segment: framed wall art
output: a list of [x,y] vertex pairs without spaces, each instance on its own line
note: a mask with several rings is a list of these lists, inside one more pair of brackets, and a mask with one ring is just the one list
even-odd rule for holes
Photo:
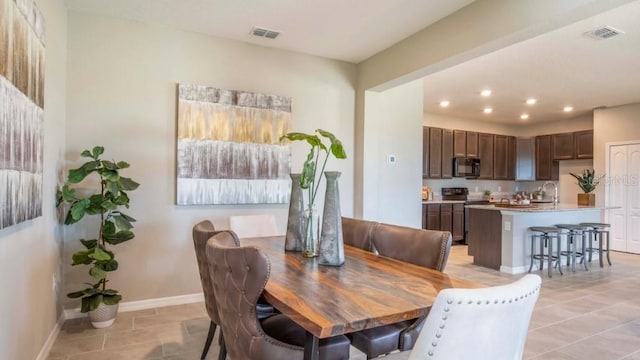
[[177,205],[230,204],[264,204],[289,203],[291,150],[289,144],[280,144],[279,138],[288,132],[291,119],[291,98],[243,91],[228,90],[204,86],[178,84],[177,157]]

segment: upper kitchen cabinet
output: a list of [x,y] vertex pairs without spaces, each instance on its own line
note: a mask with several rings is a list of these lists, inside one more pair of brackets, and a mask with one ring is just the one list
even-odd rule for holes
[[[493,179],[494,173],[494,134],[489,134],[481,133],[477,134],[478,142],[477,140],[478,148],[478,157],[480,160],[480,175],[477,179]],[[469,144],[468,140],[466,144]],[[469,139],[467,136],[467,140]]]
[[452,178],[453,172],[453,150],[454,134],[452,130],[444,129],[442,131],[442,142],[441,165],[441,174],[442,178]]
[[558,162],[553,160],[552,155],[552,135],[544,135],[535,137],[535,166],[536,180],[559,180],[559,166]]
[[[508,151],[508,144],[509,146],[508,136],[502,135],[494,135],[493,158],[493,179],[498,180],[509,180],[508,165],[509,160]],[[483,160],[481,160],[481,173],[484,166]]]
[[430,128],[425,126],[423,128],[423,178],[428,178],[429,176],[428,169],[429,171],[429,138]]
[[477,132],[473,132],[467,131],[466,134],[466,157],[479,158],[478,145],[478,134]]
[[430,128],[429,133],[429,163],[428,178],[442,178],[442,129],[438,128]]
[[462,130],[453,130],[453,157],[467,157],[466,144],[466,131]]
[[574,159],[574,133],[561,133],[557,134],[552,134],[551,138],[552,160],[567,160]]
[[579,131],[574,133],[575,149],[575,159],[593,159],[593,130],[586,130],[584,131]]
[[522,181],[533,181],[536,179],[535,162],[536,140],[532,137],[530,138],[516,138],[516,173],[515,180]]
[[515,180],[516,172],[516,137],[513,136],[509,136],[507,146],[507,170],[508,180]]

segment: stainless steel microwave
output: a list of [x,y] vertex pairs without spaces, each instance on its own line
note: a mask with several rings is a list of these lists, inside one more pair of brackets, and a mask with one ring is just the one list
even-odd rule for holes
[[477,178],[480,174],[480,159],[474,158],[461,157],[453,158],[453,176],[458,177]]

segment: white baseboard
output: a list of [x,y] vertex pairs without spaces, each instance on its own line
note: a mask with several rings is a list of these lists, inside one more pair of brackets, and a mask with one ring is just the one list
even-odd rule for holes
[[56,324],[50,333],[48,337],[36,358],[36,360],[45,360],[47,359],[52,348],[64,322],[65,318],[64,313],[58,318],[58,320]]
[[502,272],[510,274],[517,274],[524,273],[528,271],[528,266],[524,266],[512,267],[501,265],[500,268],[500,272]]
[[[197,293],[195,294],[183,295],[170,297],[149,299],[145,300],[126,302],[120,302],[118,310],[120,312],[126,312],[135,311],[167,306],[186,304],[200,302],[204,302],[204,297],[203,293]],[[83,317],[87,315],[80,312],[80,308],[76,308],[74,309],[68,309],[64,311],[64,319],[71,319]]]

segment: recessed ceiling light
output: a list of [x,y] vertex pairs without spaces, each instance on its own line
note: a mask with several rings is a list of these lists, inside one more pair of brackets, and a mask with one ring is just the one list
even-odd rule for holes
[[444,100],[440,102],[440,106],[443,107],[447,107],[451,104],[450,103],[448,100]]
[[564,112],[569,112],[573,111],[573,107],[571,106],[565,106],[563,109]]
[[483,112],[486,114],[492,113],[493,109],[491,107],[487,107],[483,109]]
[[486,97],[490,96],[492,93],[493,92],[489,89],[485,89],[481,91],[481,96]]
[[526,104],[531,105],[533,105],[537,103],[537,99],[533,98],[530,98],[526,100]]
[[522,114],[520,117],[520,119],[525,120],[529,118],[529,115],[527,114]]

